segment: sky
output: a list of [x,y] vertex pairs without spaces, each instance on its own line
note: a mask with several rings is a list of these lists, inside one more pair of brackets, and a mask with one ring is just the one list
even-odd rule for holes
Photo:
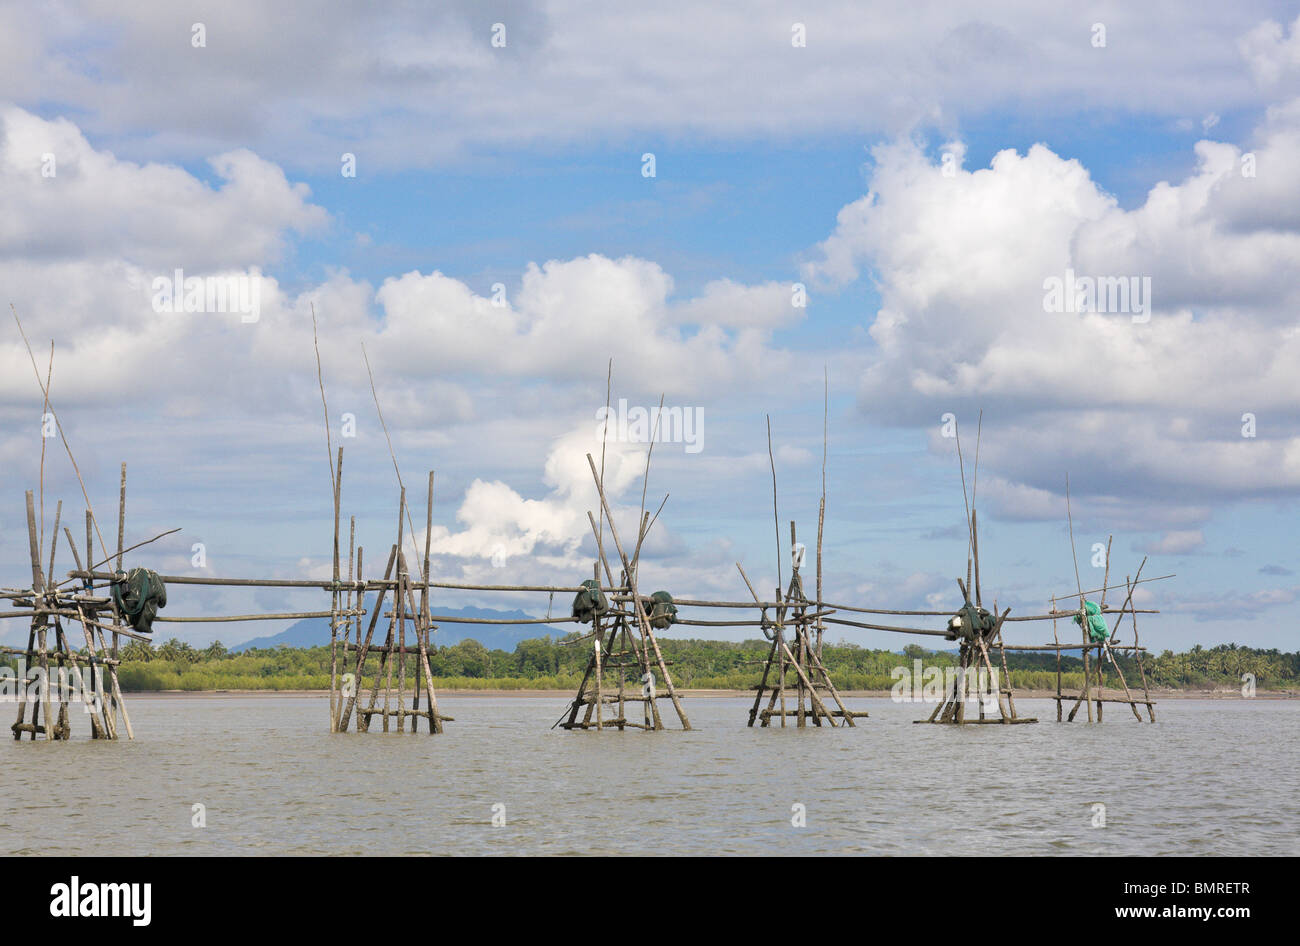
[[[318,348],[332,445],[345,447],[342,506],[373,577],[397,536],[398,480],[374,400],[378,397],[421,543],[428,471],[435,471],[434,576],[451,582],[572,584],[590,575],[596,549],[586,515],[598,507],[586,453],[600,456],[609,359],[615,408],[676,407],[696,425],[655,445],[647,483],[645,440],[633,429],[606,442],[606,480],[622,537],[633,535],[640,508],[669,498],[645,544],[640,581],[682,597],[744,598],[737,562],[762,590],[789,574],[789,521],[814,546],[826,425],[826,599],[866,607],[942,610],[959,606],[969,492],[979,515],[983,595],[1018,614],[1043,613],[1054,596],[1100,585],[1108,539],[1111,577],[1177,575],[1139,588],[1141,642],[1159,650],[1232,642],[1294,651],[1300,560],[1293,537],[1300,489],[1300,6],[1095,3],[1085,10],[1047,10],[1035,3],[947,4],[661,4],[635,9],[591,3],[382,3],[323,11],[309,4],[0,4],[0,285],[22,321],[0,332],[0,585],[29,584],[24,491],[43,491],[46,534],[59,501],[81,547],[86,502],[60,439],[42,437],[43,377],[108,546],[114,546],[119,462],[128,463],[127,544],[181,528],[129,558],[166,574],[328,578],[334,525]],[[215,615],[328,607],[321,593],[172,588],[166,614]],[[228,279],[247,294],[209,311],[172,311],[169,282]],[[184,640],[233,644],[279,628],[253,622],[162,626]],[[441,603],[546,611],[547,597],[446,592]],[[852,643],[898,649],[910,638],[843,629]],[[1016,644],[1050,640],[1045,623],[1011,629]],[[781,527],[774,535],[768,417]],[[1080,278],[1115,290],[1075,300]],[[17,641],[23,629],[0,621],[0,640]],[[1067,474],[1079,578],[1067,523]],[[72,567],[61,539],[55,572]]]

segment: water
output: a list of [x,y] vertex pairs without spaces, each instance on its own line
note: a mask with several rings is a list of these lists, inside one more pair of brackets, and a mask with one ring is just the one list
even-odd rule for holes
[[[136,741],[94,742],[78,713],[71,743],[0,742],[1,828],[17,854],[840,854],[1295,855],[1299,852],[1300,701],[1167,701],[1158,705],[1158,725],[1138,725],[1123,706],[1108,706],[1105,725],[1057,724],[1051,701],[1018,700],[1022,714],[1039,716],[1039,725],[954,727],[911,724],[930,709],[875,700],[847,701],[872,714],[854,729],[747,729],[744,698],[692,698],[684,701],[696,732],[581,733],[547,729],[564,709],[564,697],[487,698],[447,695],[439,708],[456,718],[444,735],[328,734],[326,697],[128,697]],[[191,826],[195,803],[206,807],[206,827]],[[791,826],[795,804],[806,806],[806,827]],[[1106,827],[1093,829],[1096,803],[1105,804]],[[493,827],[493,805],[505,805],[506,826]]]

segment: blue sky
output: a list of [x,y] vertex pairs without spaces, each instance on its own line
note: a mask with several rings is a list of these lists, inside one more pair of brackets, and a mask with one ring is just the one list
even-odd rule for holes
[[[810,47],[790,49],[784,9],[708,14],[683,35],[666,9],[636,12],[636,30],[608,11],[558,4],[497,10],[519,38],[500,56],[485,44],[481,11],[452,7],[429,20],[393,6],[361,25],[285,5],[277,32],[240,3],[208,22],[209,46],[190,45],[188,17],[170,10],[110,14],[73,4],[61,21],[5,22],[33,39],[6,82],[1,187],[15,211],[0,238],[0,270],[41,360],[56,340],[53,394],[102,521],[111,518],[119,458],[131,466],[128,538],[182,524],[185,532],[141,555],[153,568],[223,575],[320,573],[331,525],[309,313],[317,307],[334,440],[346,411],[359,419],[345,459],[345,501],[372,564],[391,540],[397,486],[359,356],[365,342],[408,489],[421,497],[424,470],[439,471],[434,518],[438,573],[449,579],[573,581],[590,568],[590,486],[570,463],[589,449],[610,356],[616,397],[702,410],[706,439],[698,456],[673,443],[656,447],[649,502],[672,495],[646,558],[646,579],[681,593],[739,596],[735,560],[770,585],[775,573],[764,415],[772,416],[782,514],[810,542],[820,487],[823,368],[830,377],[827,596],[849,603],[897,608],[954,606],[964,550],[961,483],[942,415],[957,415],[970,469],[982,407],[981,546],[986,592],[1023,614],[1074,586],[1062,484],[1070,472],[1084,585],[1092,544],[1114,534],[1112,573],[1179,574],[1144,594],[1143,639],[1160,648],[1231,642],[1295,649],[1286,618],[1300,590],[1292,535],[1300,480],[1300,421],[1294,399],[1295,273],[1300,262],[1300,31],[1278,4],[1182,14],[1104,6],[1081,20],[1019,4],[997,5],[962,23],[940,6],[869,22],[829,2],[808,12]],[[40,478],[31,425],[41,403],[16,329],[3,343],[0,583],[23,584],[22,493]],[[268,280],[259,323],[160,316],[139,288],[180,266],[189,274],[256,273]],[[1069,268],[1102,276],[1150,275],[1158,289],[1149,326],[1110,312],[1069,318],[1043,313],[1041,281]],[[311,606],[312,595],[188,593],[174,595],[173,614]],[[46,459],[47,518],[60,497],[80,524],[80,493],[60,447]],[[626,530],[637,512],[644,444],[622,444],[618,506]],[[165,628],[191,640],[238,640],[275,631],[254,623]],[[52,180],[31,173],[50,152],[64,170]],[[867,631],[849,638],[875,647],[907,640]],[[956,149],[962,167],[946,184],[942,153]],[[1257,179],[1235,173],[1246,153],[1260,156]],[[1096,18],[1108,22],[1108,46],[1088,42]],[[788,305],[794,282],[807,285],[807,309]],[[495,603],[489,596],[448,595],[448,605]],[[209,564],[191,567],[191,543],[205,543]],[[357,177],[339,174],[342,153],[357,155]],[[1258,436],[1241,437],[1244,412],[1258,415]],[[495,282],[506,286],[505,312],[489,305]],[[641,175],[645,152],[655,154],[656,177]],[[312,84],[288,66],[312,63]]]
[[[496,152],[479,166],[458,164],[437,170],[371,171],[353,180],[331,173],[294,176],[309,185],[316,201],[329,208],[337,224],[331,234],[298,242],[295,271],[304,279],[319,279],[329,269],[343,267],[356,276],[378,282],[406,268],[428,268],[429,261],[486,294],[492,282],[515,279],[527,261],[574,257],[596,250],[611,257],[633,254],[660,261],[673,272],[680,291],[688,293],[722,273],[739,280],[762,280],[783,272],[797,280],[799,258],[825,236],[840,208],[863,194],[868,182],[869,148],[884,138],[832,135],[801,146],[752,141],[722,149],[685,141],[647,141],[634,146],[568,149],[556,154]],[[1127,206],[1141,202],[1154,182],[1182,177],[1191,169],[1193,133],[1153,129],[1151,119],[1139,116],[1086,116],[1081,124],[1027,120],[1014,114],[982,116],[964,135],[971,166],[985,167],[997,151],[1044,143],[1063,156],[1083,162],[1099,185]],[[827,321],[858,326],[872,298],[858,288],[817,299]],[[657,178],[641,177],[641,154],[656,154]],[[210,170],[200,164],[187,168],[198,177],[211,180]],[[925,142],[936,158],[943,143],[932,134]],[[362,234],[372,242],[362,247],[354,241]]]

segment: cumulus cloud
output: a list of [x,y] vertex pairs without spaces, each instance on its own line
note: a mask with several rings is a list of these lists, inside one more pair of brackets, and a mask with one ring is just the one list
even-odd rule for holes
[[115,260],[160,270],[182,265],[201,272],[270,264],[280,258],[288,233],[317,230],[329,220],[323,208],[309,203],[309,190],[304,184],[290,184],[281,168],[243,148],[221,154],[209,162],[221,185],[214,189],[176,165],[134,164],[91,146],[77,126],[65,119],[46,120],[13,106],[0,108],[0,202],[7,210],[0,218],[0,255],[40,261],[94,261]]
[[[183,416],[213,397],[270,413],[306,407],[316,395],[314,383],[304,383],[314,371],[311,308],[314,303],[321,329],[320,348],[326,372],[361,392],[357,355],[360,341],[383,367],[381,381],[391,416],[408,422],[467,421],[479,414],[463,380],[488,375],[525,385],[543,378],[562,385],[587,385],[610,355],[619,361],[622,386],[677,391],[682,397],[758,385],[765,375],[782,371],[788,356],[770,346],[772,330],[806,311],[791,305],[787,287],[716,280],[695,298],[675,298],[671,276],[651,260],[591,256],[529,264],[514,295],[502,304],[435,270],[390,277],[377,288],[337,271],[324,282],[289,293],[261,268],[275,265],[291,235],[324,226],[329,217],[280,167],[244,150],[225,154],[211,162],[222,184],[213,188],[176,166],[131,164],[93,147],[73,124],[10,108],[0,112],[0,195],[8,211],[0,221],[0,276],[33,337],[58,340],[56,403],[74,403],[107,386],[119,404],[143,397]],[[156,279],[172,279],[177,268],[187,278],[236,276],[256,283],[260,312],[252,325],[238,312],[167,312],[155,307]],[[32,389],[29,357],[16,337],[0,345],[1,391],[14,402],[27,402]],[[55,154],[55,177],[41,178],[41,154]],[[286,381],[285,369],[303,373]]]
[[[594,254],[576,259],[528,265],[517,294],[500,305],[473,293],[461,282],[438,273],[413,272],[385,282],[375,295],[385,314],[378,341],[393,363],[408,367],[418,364],[459,372],[478,370],[516,377],[541,374],[558,379],[591,379],[594,365],[613,355],[625,384],[649,388],[662,387],[686,394],[755,383],[764,372],[780,372],[790,360],[768,346],[773,326],[794,311],[784,290],[777,303],[772,286],[749,287],[727,281],[708,284],[701,296],[672,305],[673,279],[656,263],[631,257],[614,260]],[[756,301],[763,304],[742,312],[735,307]]]
[[[586,458],[590,453],[600,469],[602,443],[596,423],[586,424],[557,439],[545,459],[543,482],[552,489],[542,499],[527,499],[503,481],[473,480],[455,516],[466,527],[456,532],[440,526],[431,533],[434,552],[461,558],[497,559],[492,563],[500,567],[510,558],[544,552],[576,568],[578,549],[591,534],[587,511],[599,513],[600,507],[595,482]],[[644,446],[615,441],[604,444],[604,486],[611,503],[641,477],[644,461]],[[630,521],[615,520],[624,542],[634,542],[636,533],[635,510]],[[607,553],[616,556],[611,542]]]
[[[888,423],[933,424],[935,449],[952,449],[937,435],[941,413],[986,407],[982,465],[989,473],[989,493],[1010,516],[1061,517],[1064,471],[1075,473],[1076,492],[1094,509],[1128,514],[1137,525],[1153,529],[1173,507],[1182,525],[1195,525],[1211,498],[1293,493],[1300,485],[1300,438],[1295,437],[1295,370],[1300,361],[1299,283],[1283,276],[1300,268],[1300,224],[1293,197],[1300,185],[1300,107],[1293,103],[1270,110],[1251,149],[1258,175],[1243,176],[1243,148],[1209,140],[1196,144],[1197,167],[1183,182],[1156,184],[1142,205],[1127,211],[1100,188],[1080,162],[1058,155],[1045,145],[998,153],[987,168],[949,172],[910,141],[877,147],[869,194],[840,211],[835,230],[805,265],[805,277],[835,286],[851,282],[868,266],[882,301],[868,332],[877,349],[862,381],[859,403],[869,416]],[[1071,275],[1151,279],[1149,311],[1048,311],[1048,283]],[[1247,415],[1271,418],[1272,432],[1245,436]]]

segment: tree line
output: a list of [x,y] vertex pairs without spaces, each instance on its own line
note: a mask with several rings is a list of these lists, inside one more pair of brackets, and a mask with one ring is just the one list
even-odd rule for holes
[[[218,641],[200,649],[174,638],[158,645],[133,640],[120,650],[119,682],[126,690],[327,689],[330,681],[330,646],[263,648],[234,653]],[[448,689],[576,689],[589,660],[591,641],[572,633],[559,638],[543,637],[519,642],[513,650],[489,649],[472,639],[432,650],[428,658],[437,686]],[[1167,650],[1143,659],[1149,685],[1168,688],[1241,687],[1245,674],[1252,674],[1259,689],[1300,689],[1300,652],[1256,649],[1231,643],[1207,648],[1197,645],[1182,654]],[[761,639],[739,642],[662,638],[658,641],[676,684],[684,688],[749,689],[758,683],[770,645]],[[927,668],[957,666],[956,651],[932,651],[912,643],[899,651],[865,648],[843,641],[823,647],[823,661],[837,686],[847,690],[892,688],[896,681],[895,668],[912,670],[917,659]],[[1006,658],[1013,688],[1055,689],[1057,656],[1046,653],[1008,652]],[[1066,654],[1060,659],[1066,688],[1082,686],[1082,659]],[[1131,688],[1141,683],[1134,657],[1115,655]],[[407,679],[414,679],[415,660],[410,660]],[[610,665],[605,678],[612,681],[618,671]],[[1108,682],[1118,684],[1112,668],[1107,668]]]

